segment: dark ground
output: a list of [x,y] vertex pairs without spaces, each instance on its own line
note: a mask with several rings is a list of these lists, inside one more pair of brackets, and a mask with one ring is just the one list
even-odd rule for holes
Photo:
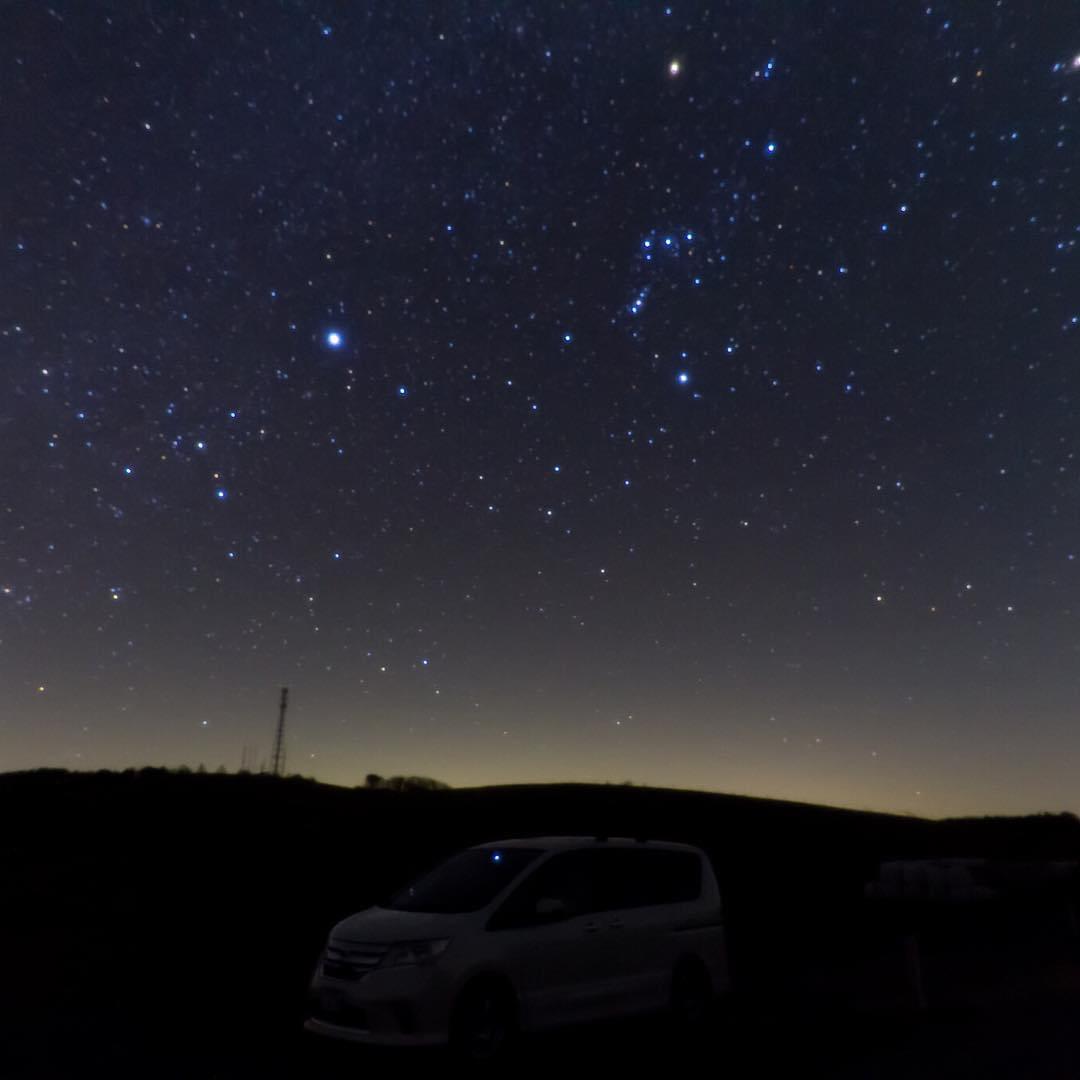
[[[567,1068],[696,1075],[695,1059],[704,1052],[731,1076],[1080,1078],[1080,973],[1068,892],[1034,893],[974,908],[903,910],[862,901],[862,884],[885,856],[984,855],[1011,859],[1076,858],[1080,853],[1080,824],[1069,815],[943,823],[725,796],[586,785],[405,793],[332,788],[298,780],[143,772],[132,774],[10,774],[0,776],[0,968],[0,1077],[330,1077],[371,1070],[426,1074],[445,1065],[438,1054],[373,1052],[311,1038],[300,1031],[307,979],[328,927],[339,918],[373,902],[445,853],[480,840],[540,833],[647,835],[698,842],[710,850],[724,888],[737,994],[699,1034],[678,1038],[661,1022],[617,1024],[530,1041],[513,1072],[543,1075]],[[918,1010],[907,973],[904,936],[917,931],[928,1008]]]

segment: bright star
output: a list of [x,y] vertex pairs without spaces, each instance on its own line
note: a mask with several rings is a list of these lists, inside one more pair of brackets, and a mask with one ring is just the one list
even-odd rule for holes
[[668,74],[672,77],[677,77],[681,74],[682,70],[681,62],[677,59],[672,59],[668,65]]
[[333,349],[338,349],[343,345],[344,339],[341,332],[335,330],[331,330],[325,334],[325,342],[327,346]]
[[690,381],[690,377],[689,373],[685,371],[682,371],[677,374],[677,382],[681,385],[687,385]]
[[222,501],[226,500],[228,492],[223,488],[219,488],[215,490],[215,497],[218,501]]

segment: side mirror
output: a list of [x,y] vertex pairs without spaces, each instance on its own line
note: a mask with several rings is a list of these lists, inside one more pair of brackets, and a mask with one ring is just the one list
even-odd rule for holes
[[555,921],[569,917],[569,911],[564,901],[557,898],[546,897],[537,900],[535,911],[537,918],[546,921]]

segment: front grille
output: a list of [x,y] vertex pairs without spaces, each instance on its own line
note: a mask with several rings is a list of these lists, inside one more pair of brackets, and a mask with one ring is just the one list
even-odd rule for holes
[[386,944],[336,941],[328,944],[323,961],[322,971],[326,977],[347,981],[357,981],[378,965],[384,957],[388,948]]

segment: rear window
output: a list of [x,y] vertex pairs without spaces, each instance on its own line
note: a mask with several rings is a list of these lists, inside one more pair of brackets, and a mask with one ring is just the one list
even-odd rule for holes
[[476,911],[486,906],[532,862],[542,853],[540,849],[508,848],[504,849],[470,849],[451,858],[398,893],[384,906],[393,910],[446,914]]

